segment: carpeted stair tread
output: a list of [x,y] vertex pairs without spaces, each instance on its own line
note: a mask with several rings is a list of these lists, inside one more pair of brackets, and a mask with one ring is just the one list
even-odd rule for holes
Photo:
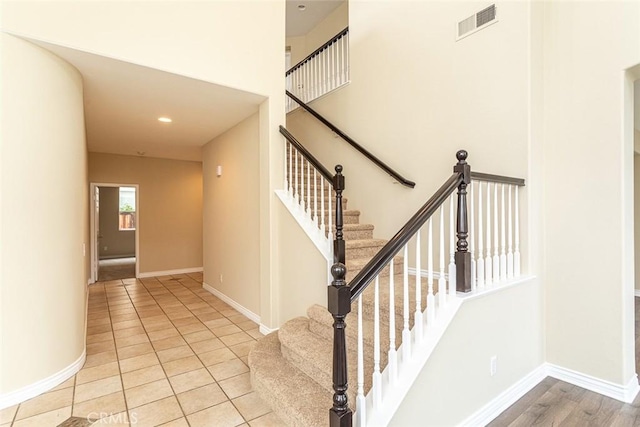
[[332,400],[332,393],[324,389],[315,381],[287,361],[281,353],[281,344],[276,331],[259,340],[249,354],[248,360],[252,385],[254,389],[261,397],[286,424],[291,427],[319,427],[328,425],[328,415]]
[[[332,342],[312,332],[309,328],[309,319],[305,317],[299,317],[288,321],[279,329],[278,336],[281,343],[282,356],[291,364],[312,378],[326,390],[332,393],[332,380],[333,346]],[[355,403],[357,370],[357,346],[348,346],[347,360],[348,374],[350,381],[350,386],[347,393],[350,402]],[[365,349],[365,394],[371,388],[371,375],[373,371],[373,349]],[[386,365],[386,354],[381,351],[381,362]]]

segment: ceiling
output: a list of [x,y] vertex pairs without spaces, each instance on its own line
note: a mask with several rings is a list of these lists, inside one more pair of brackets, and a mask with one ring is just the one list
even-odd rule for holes
[[[216,137],[256,112],[265,98],[258,95],[150,68],[35,40],[29,40],[57,55],[77,68],[83,76],[85,117],[88,151],[94,152],[201,161],[201,147]],[[297,36],[306,34],[346,0],[287,0],[286,9],[287,14],[286,29],[287,36]],[[160,123],[158,117],[170,117],[173,121],[169,123]],[[306,6],[304,11],[297,10],[300,3]]]
[[[85,117],[88,151],[97,152],[200,161],[202,146],[243,120],[258,111],[258,107],[266,97],[182,76],[60,46],[32,40],[32,41],[59,56],[77,68],[83,76]],[[160,123],[158,117],[171,117],[173,123]]]
[[[286,0],[286,37],[292,37],[305,35],[339,6],[348,0]],[[302,11],[298,9],[299,4],[307,7]]]

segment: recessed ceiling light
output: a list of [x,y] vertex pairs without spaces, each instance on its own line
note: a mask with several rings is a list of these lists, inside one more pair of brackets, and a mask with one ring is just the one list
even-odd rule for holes
[[162,117],[158,118],[158,121],[165,123],[171,123],[172,121],[172,119],[167,117]]
[[298,10],[303,11],[306,9],[306,5],[302,4],[300,4],[297,6]]

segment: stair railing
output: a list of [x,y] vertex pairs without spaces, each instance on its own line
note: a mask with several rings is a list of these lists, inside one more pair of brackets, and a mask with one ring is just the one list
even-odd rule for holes
[[[280,126],[280,132],[285,138],[284,187],[288,199],[295,207],[295,215],[324,255],[333,262],[345,262],[345,244],[343,238],[343,208],[342,193],[345,187],[345,180],[342,174],[343,167],[337,164],[334,175],[300,143],[285,127]],[[333,232],[334,228],[333,219],[335,213],[335,238]],[[335,194],[335,206],[332,206],[332,199]]]
[[[330,411],[330,426],[352,426],[354,414],[348,403],[347,347],[345,318],[352,310],[357,312],[357,335],[355,415],[356,426],[387,425],[383,420],[393,414],[408,389],[400,393],[397,387],[407,387],[412,383],[405,376],[413,374],[401,366],[416,365],[416,361],[423,359],[429,336],[433,337],[439,323],[451,318],[461,303],[456,292],[464,293],[504,283],[520,275],[518,200],[518,187],[525,185],[521,179],[471,172],[465,150],[455,153],[458,161],[451,176],[347,285],[346,279],[347,269],[344,263],[337,261],[331,268],[333,281],[328,290],[328,309],[334,319],[333,368],[333,405]],[[372,340],[373,363],[364,364],[365,334]],[[381,300],[388,302],[388,330],[381,325]],[[401,295],[401,313],[396,313],[395,293]],[[426,225],[426,251],[421,247],[422,229]],[[489,237],[493,238],[495,249],[488,262],[482,255],[492,253]],[[388,352],[382,352],[383,339],[388,339]],[[365,311],[374,318],[363,321]],[[369,381],[365,375],[365,370],[371,371]],[[370,330],[364,334],[365,322]],[[401,334],[400,345],[395,335]],[[474,252],[477,239],[477,258]],[[495,253],[498,262],[494,268]],[[490,270],[483,268],[490,263]]]
[[352,138],[328,120],[321,115],[307,104],[290,92],[286,91],[288,97],[307,111],[318,120],[343,139],[359,152],[381,169],[387,173],[401,184],[410,188],[414,188],[416,183],[405,178],[358,143]]
[[[309,102],[348,83],[350,79],[349,64],[349,31],[347,27],[291,68],[285,74],[287,90],[292,92],[305,101]],[[287,100],[285,111],[289,112],[297,108],[294,102]]]

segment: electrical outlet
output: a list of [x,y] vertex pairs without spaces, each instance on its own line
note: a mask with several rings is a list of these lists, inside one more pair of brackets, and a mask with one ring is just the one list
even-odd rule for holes
[[490,358],[490,376],[494,376],[497,372],[497,355],[496,357],[495,355]]
[[108,249],[108,246],[104,246],[103,249],[105,251],[109,250]]
[[221,273],[219,276],[219,282],[222,283],[223,283],[223,276]]

